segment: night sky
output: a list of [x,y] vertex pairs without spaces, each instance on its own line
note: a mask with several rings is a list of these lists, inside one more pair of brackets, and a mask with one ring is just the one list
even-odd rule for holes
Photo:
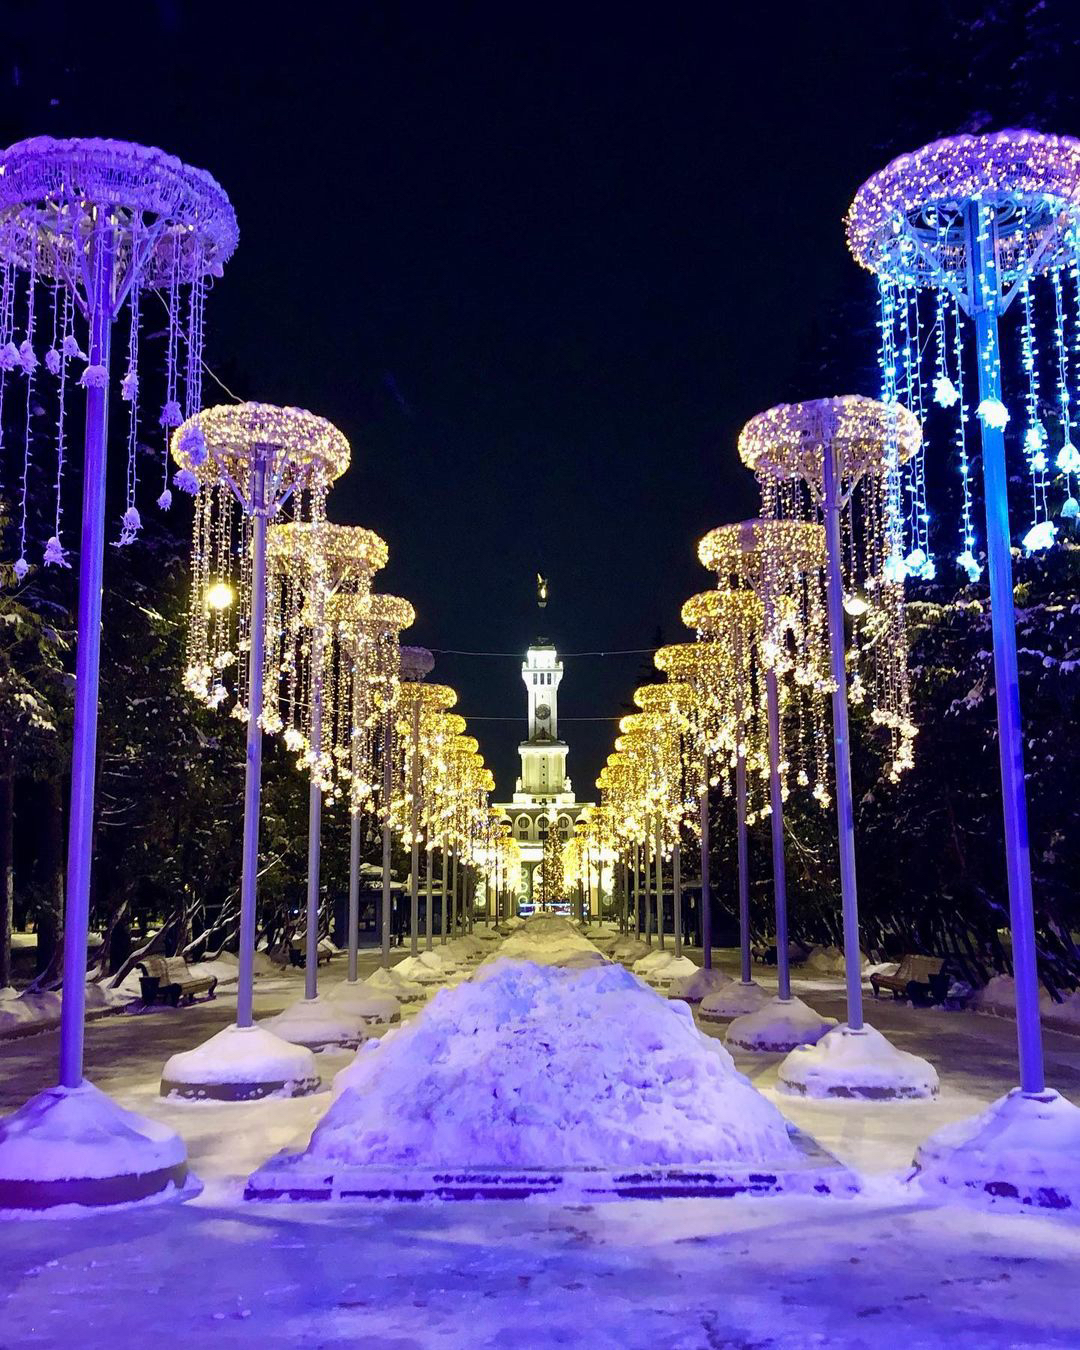
[[[389,543],[392,560],[377,585],[412,599],[420,615],[411,640],[435,647],[516,654],[542,633],[568,652],[646,648],[685,637],[677,613],[684,597],[711,584],[693,548],[708,527],[755,513],[757,491],[734,451],[738,429],[750,415],[780,400],[875,389],[872,283],[846,255],[841,218],[858,185],[895,153],[983,120],[964,43],[975,42],[984,62],[1042,39],[1023,11],[1067,35],[1047,59],[1065,64],[1077,27],[1073,4],[812,4],[788,15],[775,5],[614,6],[414,4],[297,5],[286,23],[268,18],[279,6],[174,3],[128,5],[93,29],[86,6],[4,4],[2,142],[33,134],[117,136],[157,144],[217,176],[236,206],[242,242],[208,306],[208,363],[239,397],[303,405],[337,422],[353,444],[354,464],[329,499],[332,519],[374,527]],[[516,657],[438,656],[437,676],[454,685],[504,794],[511,789],[526,705]],[[648,657],[568,658],[559,713],[564,719],[618,716]],[[614,733],[614,723],[564,721],[575,788],[587,798]],[[1023,103],[1004,95],[989,101],[989,125],[1008,125]],[[1023,69],[1001,62],[986,78],[1022,90]],[[542,615],[534,601],[536,571],[548,575],[553,599]],[[966,22],[990,8],[1004,15],[996,33]]]

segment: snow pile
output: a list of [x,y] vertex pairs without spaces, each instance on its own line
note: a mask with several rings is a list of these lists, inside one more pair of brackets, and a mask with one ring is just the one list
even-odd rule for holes
[[668,998],[684,1000],[689,1003],[698,1003],[708,996],[730,983],[730,977],[718,968],[713,967],[706,969],[697,967],[692,974],[673,978],[667,988]]
[[775,1163],[795,1160],[797,1154],[782,1116],[734,1069],[727,1051],[697,1031],[685,1006],[660,1000],[618,965],[576,973],[531,963],[501,961],[483,970],[473,982],[439,993],[422,1015],[371,1049],[363,1049],[335,1085],[343,1090],[313,1134],[305,1158],[322,1163],[440,1166],[604,1166],[718,1162]]
[[[42,1030],[56,1026],[61,1018],[62,996],[59,992],[50,990],[20,993],[10,986],[0,989],[0,1038],[18,1032],[24,1036],[36,1029]],[[89,1013],[124,1007],[138,997],[138,990],[133,993],[123,989],[112,989],[99,983],[88,981],[85,987],[85,1010]]]
[[879,1100],[926,1098],[938,1095],[938,1075],[928,1061],[893,1046],[879,1031],[868,1025],[855,1032],[842,1023],[812,1045],[802,1045],[790,1052],[777,1069],[780,1092],[814,1098],[840,1097]]
[[792,998],[785,1001],[777,997],[769,1000],[756,1011],[736,1018],[729,1026],[725,1038],[725,1043],[732,1047],[752,1052],[765,1053],[789,1052],[797,1046],[816,1043],[832,1028],[838,1024],[836,1018],[822,1016],[800,999]]
[[1080,1208],[1080,1110],[1053,1090],[1027,1096],[1017,1087],[976,1117],[948,1125],[927,1139],[917,1151],[915,1159],[921,1185],[928,1190],[948,1189],[987,1194],[995,1199],[1051,1209]]
[[[1014,1019],[1016,1015],[1016,1003],[1015,982],[1011,975],[998,974],[972,996],[971,1006],[976,1012]],[[1040,994],[1039,1007],[1041,1020],[1047,1027],[1073,1034],[1080,1034],[1080,991],[1074,991],[1068,994],[1060,1002],[1044,989]]]
[[462,935],[452,939],[434,950],[447,955],[455,963],[477,962],[490,954],[487,944],[470,935]]
[[508,937],[494,957],[488,960],[507,958],[549,965],[560,965],[575,968],[586,968],[607,963],[601,952],[566,919],[558,916],[542,914],[529,920]]
[[156,1172],[184,1166],[187,1154],[182,1140],[170,1127],[121,1108],[91,1083],[84,1081],[76,1088],[53,1087],[35,1096],[14,1113],[0,1121],[0,1182],[28,1180],[46,1182],[80,1179],[103,1179]]
[[[831,946],[814,946],[803,963],[804,970],[821,974],[842,976],[847,971],[843,949]],[[864,953],[860,953],[860,967],[864,973],[870,968],[870,960]]]
[[645,977],[654,969],[665,965],[669,960],[672,954],[668,949],[650,948],[644,956],[633,962],[631,967],[635,974]]

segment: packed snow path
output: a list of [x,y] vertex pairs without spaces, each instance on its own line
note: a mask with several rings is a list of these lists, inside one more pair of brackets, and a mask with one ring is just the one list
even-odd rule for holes
[[[803,1102],[774,1095],[776,1057],[736,1057],[739,1066],[783,1112],[870,1179],[867,1193],[857,1200],[683,1200],[562,1208],[545,1203],[389,1207],[244,1204],[242,1178],[281,1147],[302,1147],[329,1104],[329,1096],[228,1106],[172,1104],[158,1098],[158,1075],[168,1054],[202,1040],[233,1017],[233,1000],[226,992],[211,1005],[108,1019],[88,1027],[90,1076],[123,1104],[168,1122],[181,1132],[206,1191],[193,1203],[79,1218],[0,1223],[0,1343],[27,1346],[137,1347],[154,1340],[236,1346],[651,1346],[876,1346],[887,1338],[915,1347],[1075,1346],[1080,1343],[1080,1309],[1074,1295],[1080,1227],[1067,1221],[933,1205],[885,1178],[908,1163],[917,1144],[943,1123],[969,1114],[1013,1085],[1015,1074],[1013,1027],[1008,1021],[867,1002],[869,1017],[899,1045],[930,1058],[943,1078],[941,1100],[887,1105]],[[55,1078],[56,1035],[0,1045],[0,1111],[8,1111]],[[1080,1038],[1047,1034],[1050,1081],[1080,1099]],[[842,1015],[840,980],[819,976],[796,981],[796,991],[825,1014]],[[259,982],[258,1016],[286,1007],[299,991],[295,975]],[[318,1056],[325,1083],[353,1057],[346,1053]]]

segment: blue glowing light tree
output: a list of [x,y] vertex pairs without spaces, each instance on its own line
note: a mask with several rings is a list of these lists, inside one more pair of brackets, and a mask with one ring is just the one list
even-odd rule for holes
[[[35,1098],[0,1128],[0,1207],[43,1207],[59,1203],[104,1204],[141,1198],[183,1181],[184,1147],[173,1133],[120,1110],[83,1079],[84,1000],[90,889],[97,732],[108,412],[113,379],[111,348],[113,328],[126,310],[127,348],[117,391],[128,406],[126,503],[115,542],[128,546],[142,527],[136,492],[140,399],[140,331],[143,299],[164,306],[166,323],[165,398],[157,419],[166,434],[201,403],[204,297],[238,243],[235,214],[225,193],[211,176],[153,148],[113,140],[38,138],[17,143],[0,153],[0,443],[5,399],[18,399],[22,429],[10,447],[17,467],[7,483],[17,502],[19,553],[13,568],[19,583],[28,575],[37,551],[27,497],[37,442],[31,435],[31,412],[38,401],[53,406],[58,421],[49,476],[55,484],[55,512],[40,560],[46,566],[70,567],[62,523],[63,478],[68,454],[68,403],[75,386],[86,393],[71,794],[65,903],[65,945],[59,1086]],[[33,1166],[10,1176],[4,1165],[41,1132],[53,1142]],[[94,1156],[55,1146],[82,1135],[91,1116],[102,1145]],[[157,503],[165,510],[172,501],[166,478]]]
[[[1005,431],[1010,422],[1021,423],[1023,452],[1030,477],[1030,517],[1021,538],[1028,553],[1052,546],[1062,523],[1076,520],[1080,453],[1074,443],[1073,391],[1080,372],[1080,140],[1025,131],[946,138],[896,159],[860,187],[847,215],[847,238],[855,259],[879,278],[882,396],[905,403],[923,422],[932,402],[950,413],[963,490],[961,548],[955,563],[974,581],[979,574],[968,439],[974,382],[982,452],[986,539],[1019,1048],[1020,1090],[992,1108],[991,1132],[1016,1119],[1051,1152],[1071,1130],[1073,1147],[1080,1146],[1080,1113],[1046,1089],[1038,1005],[1039,988],[1030,869],[1022,726],[1019,699]],[[896,490],[891,509],[908,520],[907,536],[890,565],[912,577],[934,576],[923,462],[923,446]],[[1010,310],[1015,315],[1021,379],[1014,395],[1004,399],[1001,321]],[[949,1140],[924,1155],[927,1168],[954,1179],[979,1143],[964,1139],[956,1164],[944,1158],[961,1141]],[[1048,334],[1053,354],[1048,370],[1040,361],[1040,340]],[[1001,1180],[987,1163],[986,1185]]]
[[781,1089],[805,1095],[876,1099],[926,1097],[937,1093],[937,1076],[930,1063],[894,1047],[863,1019],[861,956],[858,917],[848,710],[849,700],[868,703],[872,720],[889,739],[892,760],[889,776],[894,780],[913,763],[914,726],[911,721],[906,652],[903,581],[889,565],[897,551],[897,524],[889,506],[900,467],[915,455],[922,436],[915,416],[905,408],[855,394],[775,407],[753,417],[739,435],[739,454],[755,473],[762,493],[762,515],[769,520],[822,520],[826,554],[826,605],[831,673],[835,780],[848,1020],[812,1045],[795,1048],[779,1067]]

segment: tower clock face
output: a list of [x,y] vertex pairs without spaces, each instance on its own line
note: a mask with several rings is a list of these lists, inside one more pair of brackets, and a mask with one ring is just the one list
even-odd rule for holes
[[542,721],[548,719],[550,715],[550,709],[547,704],[541,703],[536,708],[536,715],[537,719]]

